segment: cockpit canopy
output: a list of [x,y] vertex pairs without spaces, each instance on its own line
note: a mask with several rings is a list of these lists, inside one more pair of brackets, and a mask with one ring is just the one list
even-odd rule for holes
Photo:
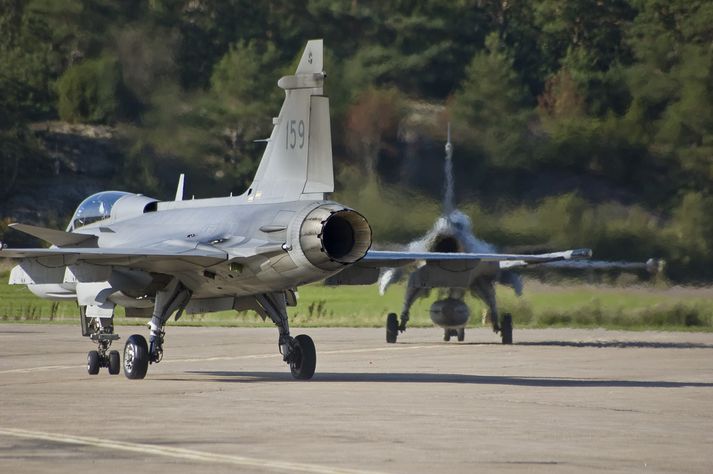
[[104,191],[92,195],[85,199],[77,208],[70,222],[68,230],[69,231],[100,221],[110,218],[112,208],[117,201],[123,197],[132,195],[131,193],[116,191]]

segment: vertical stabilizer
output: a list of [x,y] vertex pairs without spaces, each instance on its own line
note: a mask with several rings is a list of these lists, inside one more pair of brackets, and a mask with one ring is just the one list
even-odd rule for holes
[[285,91],[286,96],[278,117],[273,120],[273,129],[253,182],[248,191],[248,200],[258,202],[306,199],[323,199],[325,193],[333,192],[334,188],[329,103],[328,98],[323,96],[323,86],[326,75],[323,70],[323,43],[321,39],[308,41],[294,76],[281,77],[277,85]]
[[451,142],[450,123],[448,123],[447,140],[445,147],[445,153],[446,151],[444,168],[445,180],[444,192],[443,209],[443,215],[448,216],[455,210],[454,197],[454,182],[452,161],[453,147]]

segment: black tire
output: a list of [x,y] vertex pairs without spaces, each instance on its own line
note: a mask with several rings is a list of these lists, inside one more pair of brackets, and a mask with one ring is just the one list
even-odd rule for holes
[[451,333],[450,329],[445,329],[444,332],[444,336],[443,340],[446,342],[449,342],[451,337]]
[[291,372],[294,378],[300,380],[307,380],[312,378],[314,374],[316,366],[316,349],[313,341],[308,335],[297,335],[294,340],[293,352],[295,351],[293,359],[290,363]]
[[115,375],[119,374],[121,368],[119,351],[113,350],[109,354],[109,361],[108,370],[110,375]]
[[87,361],[87,370],[90,375],[98,375],[100,368],[100,358],[98,352],[95,350],[88,352]]
[[457,340],[460,342],[464,342],[465,332],[464,328],[460,328],[458,329],[457,330]]
[[399,324],[398,321],[398,317],[395,313],[391,313],[387,315],[386,326],[386,343],[395,343],[397,339],[398,335],[398,328]]
[[512,344],[513,340],[513,332],[512,315],[509,313],[504,313],[502,319],[502,325],[501,330],[502,344]]
[[146,340],[143,336],[135,334],[129,337],[126,342],[124,350],[123,362],[125,376],[130,379],[143,379],[147,372],[149,361],[148,348]]

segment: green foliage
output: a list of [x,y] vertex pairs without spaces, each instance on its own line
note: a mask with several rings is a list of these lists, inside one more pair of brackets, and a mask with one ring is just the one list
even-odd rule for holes
[[279,73],[280,69],[286,69],[281,63],[277,48],[272,42],[253,41],[244,41],[231,45],[227,53],[216,63],[211,76],[211,91],[223,100],[228,101],[231,108],[241,114],[244,118],[263,119],[273,113],[284,93],[276,87],[274,77],[268,79],[269,74]]
[[699,279],[710,273],[710,256],[713,251],[713,242],[710,238],[713,234],[713,215],[711,211],[713,204],[713,197],[699,192],[690,192],[683,196],[679,205],[674,209],[672,224],[666,233],[672,245],[671,254],[671,260],[668,266],[668,272],[676,279],[685,278],[689,279],[694,278]]
[[69,122],[111,123],[127,115],[130,111],[130,102],[127,98],[128,92],[125,88],[122,77],[121,66],[115,58],[106,56],[98,59],[86,61],[68,68],[58,81],[58,93],[59,97],[58,108],[60,118]]
[[439,212],[438,204],[406,189],[383,186],[373,178],[363,178],[359,173],[352,169],[345,169],[342,175],[337,178],[341,183],[335,196],[340,201],[358,210],[368,217],[375,241],[380,242],[404,242],[416,238],[432,225]]
[[133,24],[116,33],[116,56],[120,62],[123,81],[134,97],[144,106],[150,103],[152,94],[158,89],[175,82],[177,67],[174,52],[177,47],[179,36],[175,31],[165,26]]
[[345,123],[345,138],[349,149],[353,156],[361,157],[368,179],[373,182],[376,178],[377,168],[379,163],[382,159],[393,158],[394,143],[397,138],[398,128],[404,117],[404,96],[397,90],[392,88],[384,89],[370,88],[359,95],[347,112]]
[[504,167],[527,167],[530,159],[528,146],[527,125],[531,112],[528,106],[529,98],[526,90],[513,66],[513,61],[503,48],[497,34],[493,33],[486,40],[486,51],[476,54],[466,71],[466,77],[460,89],[453,98],[453,114],[460,130],[470,129],[469,138],[484,149],[493,164]]
[[[32,122],[50,120],[117,124],[123,160],[112,183],[131,190],[168,196],[180,171],[189,173],[187,193],[203,196],[241,192],[250,181],[265,144],[253,142],[268,137],[283,94],[274,83],[293,69],[306,39],[324,37],[336,171],[342,186],[338,195],[368,214],[379,240],[401,241],[423,233],[438,212],[443,135],[446,121],[452,121],[457,194],[476,221],[478,234],[500,245],[531,248],[589,245],[603,258],[664,257],[676,279],[713,278],[713,248],[709,245],[710,219],[706,216],[713,180],[713,3],[702,0],[535,0],[527,2],[440,1],[339,2],[334,0],[279,0],[258,4],[246,0],[208,1],[178,0],[0,0],[0,194],[28,185],[29,171],[45,162],[41,145],[32,135]],[[424,210],[404,213],[404,201]]]
[[[6,37],[0,39],[0,61],[5,65],[0,70],[0,199],[10,195],[14,190],[18,180],[37,172],[36,165],[44,157],[27,126],[28,120],[42,115],[46,110],[49,95],[46,75],[37,56],[31,55],[27,57],[22,55],[22,43],[23,28],[21,14],[21,2],[6,2],[7,10],[0,12],[0,24],[7,33]],[[33,50],[36,53],[41,47]]]
[[53,49],[47,44],[48,28],[29,13],[24,2],[16,0],[1,0],[0,5],[0,61],[2,65],[0,71],[0,121],[16,122],[44,117],[53,109],[53,96],[51,84],[52,72],[50,65]]
[[[611,287],[575,286],[544,286],[528,279],[523,297],[516,297],[512,291],[498,291],[501,310],[513,313],[516,328],[561,326],[578,327],[601,327],[615,329],[660,329],[713,331],[713,309],[709,290],[675,289],[660,291],[652,288],[622,289]],[[291,323],[296,327],[324,326],[331,327],[383,327],[385,315],[402,305],[404,285],[395,285],[380,297],[373,286],[333,287],[314,284],[300,288],[300,305],[288,309]],[[0,279],[0,322],[52,322],[77,324],[77,304],[69,302],[53,302],[37,299],[23,286],[6,285],[7,277]],[[258,326],[275,327],[269,320],[264,322],[252,311],[241,312],[228,311],[219,313],[184,315],[176,325]],[[437,297],[437,292],[432,292],[430,296],[416,301],[411,312],[410,327],[433,327],[428,314],[430,305]],[[472,311],[469,327],[481,327],[482,302],[468,295],[465,299]],[[125,318],[120,310],[115,318],[115,324],[142,324],[141,320]]]

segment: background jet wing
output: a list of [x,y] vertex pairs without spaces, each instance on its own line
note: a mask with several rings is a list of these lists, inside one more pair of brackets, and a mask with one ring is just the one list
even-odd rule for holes
[[427,266],[420,270],[431,268],[437,273],[439,268],[444,270],[448,273],[449,281],[444,283],[440,281],[428,287],[460,286],[452,282],[458,275],[465,276],[482,263],[493,265],[512,263],[511,267],[574,259],[585,259],[591,256],[591,249],[577,249],[551,253],[530,255],[486,253],[453,253],[398,251],[369,251],[360,261],[337,274],[326,279],[327,285],[365,285],[375,283],[379,277],[380,269],[385,267],[393,270],[398,267],[417,262],[424,262]]
[[581,260],[577,260],[550,262],[543,265],[544,267],[551,268],[594,270],[613,270],[634,271],[645,270],[653,274],[660,272],[665,262],[659,259],[651,258],[644,262],[624,261]]
[[451,253],[429,252],[387,251],[369,251],[358,265],[372,267],[394,267],[401,266],[418,261],[423,261],[427,263],[470,262],[499,262],[501,268],[508,268],[527,265],[567,260],[586,259],[591,257],[591,249],[577,249],[543,254],[526,255],[518,254],[476,253]]

